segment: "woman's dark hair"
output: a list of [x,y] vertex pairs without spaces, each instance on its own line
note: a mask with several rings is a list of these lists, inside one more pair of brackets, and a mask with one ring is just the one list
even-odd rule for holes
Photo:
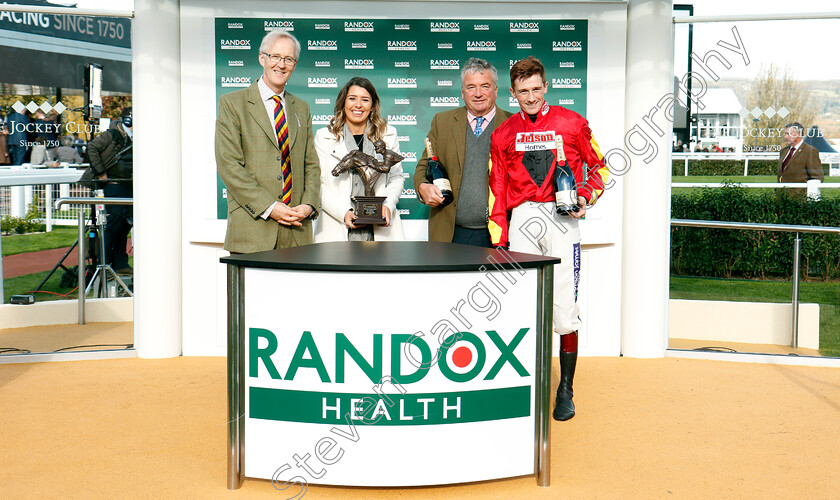
[[344,85],[337,96],[334,111],[334,116],[331,120],[328,129],[332,134],[340,140],[343,135],[344,128],[346,121],[346,117],[344,109],[347,96],[351,87],[356,86],[363,88],[370,94],[372,102],[370,114],[368,118],[369,128],[368,137],[373,142],[383,138],[386,132],[387,122],[381,115],[381,110],[380,99],[373,84],[367,79],[362,77],[353,77]]

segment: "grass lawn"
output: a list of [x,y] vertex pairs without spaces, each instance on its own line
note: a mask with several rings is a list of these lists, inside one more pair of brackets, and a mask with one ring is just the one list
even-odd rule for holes
[[[42,292],[34,293],[28,293],[35,289],[47,275],[48,271],[10,278],[4,280],[4,303],[8,304],[10,295],[29,294],[34,295],[36,302],[59,300],[76,299],[76,291],[70,293],[73,288],[65,288],[58,286],[64,270],[58,269],[42,288]],[[70,294],[67,297],[55,294]]]
[[[777,177],[772,176],[672,176],[672,183],[721,183],[725,181],[736,183],[777,183]],[[840,187],[823,190],[821,194],[827,197],[840,197]],[[671,190],[675,194],[686,194],[692,190],[697,188],[682,188],[675,187]],[[824,183],[840,184],[840,177],[826,177]],[[761,191],[766,189],[762,188],[760,189],[754,189],[754,191]]]
[[[790,281],[771,281],[670,276],[670,297],[675,299],[741,301],[748,302],[769,302],[790,303],[792,296],[792,285]],[[809,282],[801,281],[800,286],[800,295],[799,299],[801,303],[820,303],[820,354],[827,356],[840,356],[840,285],[836,282]]]
[[78,227],[55,227],[51,232],[17,235],[2,236],[2,252],[3,256],[32,252],[34,251],[68,247],[74,243],[78,236]]

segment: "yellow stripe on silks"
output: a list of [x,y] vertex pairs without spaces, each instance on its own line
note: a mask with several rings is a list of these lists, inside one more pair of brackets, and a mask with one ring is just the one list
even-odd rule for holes
[[491,219],[488,223],[488,230],[490,234],[492,244],[496,245],[500,243],[501,234],[503,229]]
[[[502,228],[495,222],[489,218],[489,214],[493,214],[493,207],[495,203],[495,197],[488,184],[488,229],[491,239],[492,244],[499,244],[502,232]],[[489,184],[490,172],[492,169],[492,160],[488,160],[488,182]]]
[[[600,176],[603,184],[605,187],[609,178],[609,170],[605,162],[605,165],[597,170],[597,172]],[[597,143],[594,139],[594,137],[590,137],[590,144],[592,148],[595,152],[599,159],[603,159],[604,157],[601,153],[599,147]],[[599,196],[603,193],[603,189],[592,189],[592,197],[588,204],[592,205],[596,202]]]
[[594,136],[590,136],[590,144],[597,155],[599,159],[603,159],[604,157],[602,153],[601,153],[598,145],[594,138]]

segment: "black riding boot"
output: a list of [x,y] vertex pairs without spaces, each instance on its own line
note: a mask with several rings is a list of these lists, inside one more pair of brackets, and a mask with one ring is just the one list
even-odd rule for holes
[[560,383],[557,391],[556,404],[553,414],[554,419],[560,421],[565,421],[571,419],[575,414],[575,407],[572,400],[573,396],[573,381],[577,357],[577,352],[560,352],[560,362],[561,374]]

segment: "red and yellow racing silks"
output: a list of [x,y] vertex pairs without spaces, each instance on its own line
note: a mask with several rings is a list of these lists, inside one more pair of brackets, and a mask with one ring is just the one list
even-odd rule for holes
[[[546,103],[538,114],[535,123],[521,111],[511,117],[495,130],[491,137],[491,164],[489,176],[490,197],[489,204],[490,219],[488,223],[493,245],[506,245],[508,241],[508,215],[511,210],[526,201],[554,202],[553,176],[556,163],[550,169],[541,185],[537,185],[523,163],[523,157],[527,151],[551,150],[554,146],[554,138],[558,135],[562,136],[564,154],[575,178],[578,194],[587,200],[588,205],[594,204],[604,190],[608,175],[608,171],[602,155],[585,118],[575,112],[560,106],[550,106]],[[586,178],[583,171],[584,162],[587,166]]]

